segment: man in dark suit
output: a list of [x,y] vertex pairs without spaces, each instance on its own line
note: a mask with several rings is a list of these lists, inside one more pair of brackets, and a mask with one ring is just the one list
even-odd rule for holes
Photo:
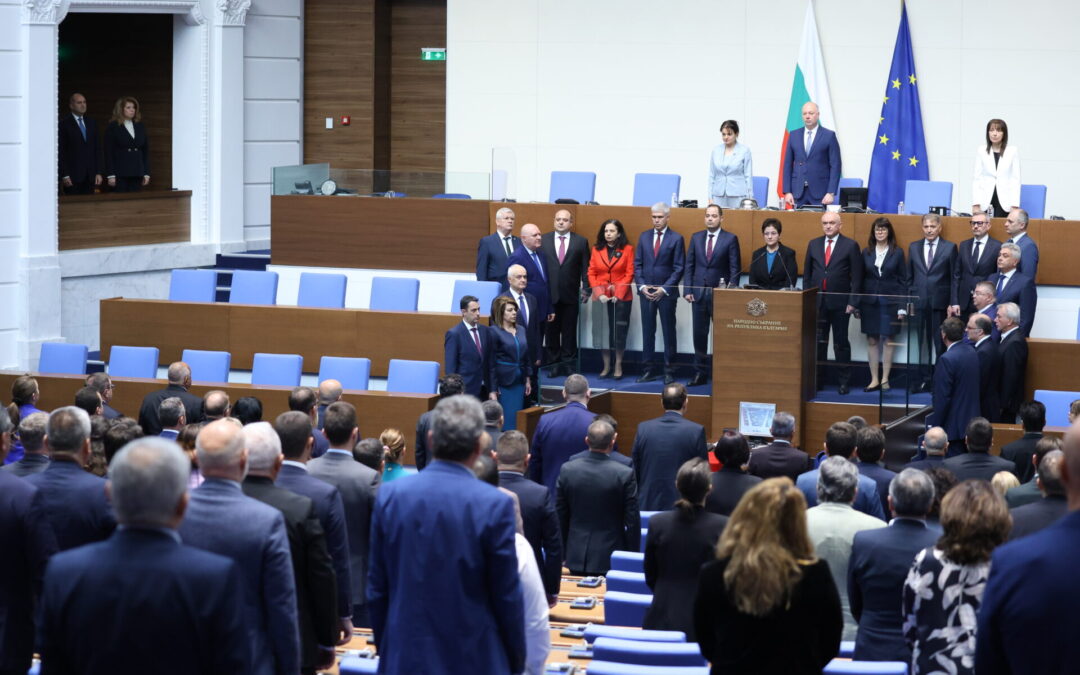
[[748,473],[763,479],[787,475],[793,482],[801,474],[813,468],[813,460],[808,454],[794,447],[791,442],[794,435],[796,419],[791,413],[780,411],[774,415],[770,430],[774,442],[752,449],[748,467]]
[[157,415],[160,404],[164,399],[175,396],[183,401],[186,413],[186,418],[189,423],[197,423],[203,421],[202,406],[202,399],[188,391],[191,385],[191,369],[186,363],[178,362],[171,363],[167,370],[168,384],[166,388],[149,393],[145,396],[141,405],[138,420],[146,436],[156,436],[160,434],[162,429],[158,420]]
[[679,383],[665,385],[662,395],[664,413],[661,417],[642,422],[637,429],[631,454],[639,490],[639,502],[642,510],[660,511],[672,508],[679,497],[675,485],[675,475],[684,462],[694,457],[707,458],[707,447],[704,427],[685,418],[688,398],[685,386]]
[[558,478],[556,503],[567,566],[574,575],[604,575],[609,571],[611,553],[616,550],[640,551],[640,515],[634,471],[610,458],[617,434],[608,422],[598,419],[589,425],[586,442],[591,452],[587,456],[564,465]]
[[340,400],[327,408],[323,432],[329,441],[330,448],[324,456],[313,460],[307,465],[311,476],[336,486],[343,500],[349,544],[353,610],[353,624],[365,627],[369,626],[365,593],[367,574],[371,513],[381,480],[380,474],[354,460],[352,450],[359,436],[355,406]]
[[1043,495],[1039,500],[1011,509],[1010,513],[1013,520],[1013,526],[1010,532],[1010,540],[1018,539],[1042,530],[1067,513],[1067,500],[1065,487],[1062,481],[1062,468],[1064,464],[1064,453],[1058,450],[1052,450],[1044,457],[1038,467],[1037,484]]
[[664,340],[663,369],[665,385],[674,381],[673,364],[677,344],[676,325],[676,308],[679,283],[682,279],[685,262],[685,250],[682,236],[668,227],[670,207],[661,201],[651,208],[652,229],[643,233],[639,238],[634,258],[634,282],[641,300],[642,342],[642,358],[645,370],[637,381],[644,382],[658,379],[659,364],[655,363],[655,341],[657,312],[659,314]]
[[[0,673],[25,673],[29,670],[34,649],[35,608],[40,604],[42,580],[48,560],[58,549],[45,512],[45,508],[39,489],[8,471],[0,472],[0,549],[8,553],[0,557],[0,607],[5,607],[5,620],[0,622]],[[6,410],[0,409],[0,465],[11,448],[13,427]]]
[[560,589],[563,552],[559,527],[552,495],[542,486],[524,477],[530,460],[528,439],[521,432],[510,430],[501,435],[496,449],[499,477],[499,486],[505,488],[518,496],[523,524],[523,534],[533,549],[550,607],[554,607]]
[[1003,446],[999,455],[1003,458],[1014,462],[1016,466],[1016,474],[1021,483],[1027,482],[1033,478],[1036,469],[1030,460],[1035,451],[1035,447],[1043,436],[1043,429],[1046,424],[1046,409],[1044,404],[1038,401],[1033,400],[1022,403],[1019,409],[1019,415],[1023,426],[1024,434],[1021,438]]
[[1037,501],[1043,498],[1043,492],[1039,487],[1035,470],[1044,457],[1050,452],[1062,448],[1062,439],[1055,436],[1045,436],[1036,443],[1033,454],[1026,461],[1032,465],[1034,476],[1031,480],[1007,491],[1005,495],[1006,502],[1010,509]]
[[479,300],[475,296],[464,295],[459,302],[463,320],[446,332],[444,339],[444,361],[446,374],[457,373],[462,377],[467,393],[482,399],[490,388],[489,376],[491,353],[491,339],[488,332],[490,328],[479,324],[480,308]]
[[713,316],[713,289],[737,283],[742,270],[738,237],[732,233],[720,230],[723,219],[721,206],[710,204],[705,211],[705,230],[692,234],[686,255],[685,274],[682,281],[684,297],[692,305],[693,335],[695,354],[695,373],[688,386],[695,386],[706,383],[710,372],[708,354],[708,338]]
[[301,654],[301,673],[311,673],[331,667],[335,659],[334,647],[338,638],[336,583],[332,560],[327,550],[325,534],[315,512],[313,500],[273,484],[283,462],[280,439],[269,422],[255,422],[244,427],[243,434],[249,460],[248,471],[242,485],[244,494],[280,511],[284,519],[291,555],[296,592]]
[[940,357],[945,348],[938,332],[945,318],[957,315],[960,311],[958,293],[961,271],[956,245],[941,238],[942,221],[938,214],[925,214],[922,218],[923,239],[910,243],[908,253],[908,278],[910,282],[909,294],[915,296],[914,303],[919,342],[918,362],[922,364],[921,380],[912,379],[911,388],[913,392],[929,390],[934,370],[932,363],[935,357]]
[[819,125],[820,112],[816,103],[806,102],[801,111],[804,127],[790,134],[785,149],[785,157],[783,166],[782,187],[787,204],[797,206],[812,204],[830,205],[835,201],[842,169],[840,149],[834,132]]
[[312,426],[312,434],[314,441],[312,453],[312,458],[318,458],[324,455],[330,446],[324,434],[315,429],[318,422],[318,394],[314,388],[305,386],[299,386],[292,389],[288,398],[289,410],[301,412],[309,416]]
[[849,563],[847,588],[851,612],[858,624],[854,658],[863,661],[895,661],[910,662],[911,654],[902,631],[904,618],[899,600],[914,557],[924,548],[934,545],[939,535],[927,527],[925,519],[934,500],[934,484],[926,473],[908,467],[894,478],[890,485],[887,499],[893,519],[888,527],[860,531],[854,535]]
[[974,347],[979,363],[980,401],[980,415],[989,419],[995,419],[1000,410],[999,395],[996,384],[1000,376],[1000,357],[996,340],[991,335],[992,322],[984,314],[974,313],[967,320],[967,339]]
[[842,224],[840,213],[824,212],[821,217],[823,236],[809,241],[804,264],[803,289],[816,288],[820,290],[817,305],[817,355],[819,367],[819,388],[824,382],[823,366],[827,358],[830,330],[832,335],[835,359],[839,363],[838,372],[839,394],[848,394],[849,386],[851,352],[848,331],[850,316],[856,309],[857,301],[855,295],[861,292],[864,266],[858,244],[853,240],[840,234]]
[[940,334],[946,348],[938,360],[934,375],[932,400],[933,412],[933,423],[945,429],[949,439],[948,457],[964,452],[962,441],[969,421],[979,415],[980,398],[979,361],[974,349],[970,344],[963,342],[964,324],[958,317],[950,316],[941,325]]
[[89,473],[84,468],[90,459],[90,419],[83,410],[73,407],[62,407],[52,412],[48,418],[45,441],[51,460],[46,470],[23,478],[40,490],[46,514],[61,551],[106,539],[115,528],[115,520],[106,499],[104,479]]
[[[48,467],[50,462],[47,449],[44,443],[48,414],[41,412],[37,412],[29,415],[21,420],[18,426],[18,435],[23,447],[24,455],[19,461],[4,465],[0,469],[5,472],[9,472],[18,477],[24,477],[42,472]],[[0,420],[8,419],[5,414]]]
[[573,455],[586,448],[585,436],[588,428],[595,416],[587,407],[590,396],[588,380],[580,374],[572,374],[565,380],[562,394],[567,403],[561,408],[544,414],[540,418],[532,438],[532,450],[528,471],[529,478],[547,488],[554,499],[556,483],[562,466]]
[[512,266],[519,265],[525,269],[526,277],[526,292],[535,297],[538,305],[538,315],[530,314],[528,318],[535,321],[539,327],[554,319],[550,286],[551,275],[548,270],[546,256],[541,249],[542,239],[538,226],[530,223],[521,227],[521,246],[507,260],[507,271],[502,280],[504,291],[510,290],[511,285],[508,275]]
[[515,542],[515,511],[511,497],[475,478],[472,468],[480,454],[484,421],[480,403],[469,396],[454,396],[441,400],[434,410],[431,433],[435,461],[413,478],[389,482],[380,489],[371,525],[371,561],[368,593],[374,638],[380,658],[379,669],[389,673],[518,673],[524,669],[526,650],[523,600]]
[[860,474],[870,478],[875,482],[878,494],[882,501],[883,512],[889,513],[888,497],[890,484],[897,474],[885,468],[881,463],[885,448],[885,437],[883,432],[878,426],[867,426],[857,430],[857,444],[856,453],[859,460],[856,465]]
[[[837,456],[851,461],[857,445],[857,432],[854,426],[846,422],[836,422],[830,426],[825,436],[824,449],[829,457]],[[877,494],[876,483],[871,479],[858,473],[856,468],[857,488],[852,506],[857,511],[885,520],[886,516],[882,508],[882,503]],[[810,508],[818,504],[818,493],[817,488],[821,469],[816,468],[799,475],[796,481],[796,487],[802,491]]]
[[712,451],[715,458],[722,465],[720,470],[712,473],[711,478],[712,488],[706,497],[705,510],[725,517],[730,516],[745,493],[763,480],[759,477],[747,474],[742,468],[749,460],[750,456],[748,444],[743,436],[737,432],[729,429],[719,438]]
[[244,622],[247,633],[244,643],[250,650],[251,672],[263,675],[283,675],[300,671],[300,657],[296,591],[284,518],[278,510],[244,495],[240,485],[247,468],[247,456],[241,427],[229,420],[220,420],[203,427],[196,442],[199,465],[205,480],[191,495],[186,517],[179,527],[180,537],[185,544],[231,558],[237,563],[242,579]]
[[572,231],[574,227],[573,217],[569,210],[561,209],[555,212],[553,232],[542,234],[541,247],[545,255],[549,277],[549,286],[554,319],[546,325],[547,362],[556,364],[551,376],[568,375],[575,371],[578,352],[577,334],[579,312],[582,301],[589,296],[588,270],[591,253],[588,239]]
[[489,399],[482,402],[482,408],[485,419],[485,423],[484,430],[487,435],[489,443],[487,449],[494,457],[498,441],[502,434],[505,421],[504,412],[500,403],[496,400]]
[[1080,481],[1080,430],[1076,422],[1065,434],[1065,464],[1062,471],[1062,480],[1066,489],[1068,512],[1053,524],[1017,542],[1006,543],[994,551],[978,619],[974,670],[981,675],[1036,675],[1073,672],[1080,661],[1080,641],[1076,640],[1075,614],[1080,602],[1080,585],[1071,582],[1080,566]]
[[101,186],[102,178],[99,167],[100,148],[96,122],[86,117],[87,103],[86,98],[80,93],[73,93],[69,99],[69,108],[72,114],[62,116],[58,125],[58,173],[64,194],[92,194],[95,187]]
[[920,459],[915,458],[920,456],[918,452],[905,467],[926,471],[932,468],[939,467],[943,465],[948,444],[948,438],[944,429],[939,426],[935,426],[926,430],[923,436],[922,447],[925,456]]
[[189,462],[175,444],[159,438],[142,438],[123,449],[110,465],[110,497],[121,527],[109,539],[58,554],[51,559],[45,576],[40,635],[43,673],[130,673],[150,671],[167,675],[206,673],[221,675],[258,672],[253,667],[241,566],[229,558],[183,544],[176,531],[185,515]]
[[318,417],[316,425],[316,429],[321,431],[323,426],[323,420],[326,408],[331,404],[341,399],[343,392],[343,388],[339,380],[331,379],[327,379],[319,382],[318,393],[319,402],[318,409]]
[[[508,289],[500,295],[513,298],[519,307],[517,322],[525,327],[530,361],[536,369],[541,364],[541,344],[543,339],[546,316],[544,316],[541,302],[537,297],[527,290],[530,284],[531,276],[524,266],[519,264],[512,264],[507,272],[506,281]],[[533,387],[531,396],[526,397],[526,402],[535,401],[539,391],[539,387]]]
[[94,389],[100,396],[102,403],[102,415],[107,419],[115,419],[123,416],[120,412],[111,407],[111,403],[115,389],[113,382],[107,373],[101,372],[89,374],[86,380],[86,386]]
[[985,279],[997,270],[997,258],[1002,243],[989,236],[990,222],[989,215],[984,212],[979,212],[971,216],[970,224],[973,237],[962,242],[958,246],[960,277],[958,292],[958,299],[963,315],[974,311],[972,294],[977,283]]
[[1002,246],[998,256],[998,272],[987,277],[987,281],[994,285],[996,290],[995,295],[999,307],[1006,303],[1015,303],[1020,307],[1021,318],[1019,323],[1024,336],[1030,336],[1038,301],[1036,285],[1033,278],[1021,272],[1018,267],[1021,257],[1021,248],[1015,244],[1006,241]]
[[496,232],[479,239],[477,258],[476,275],[477,281],[491,281],[504,283],[507,260],[512,253],[522,245],[520,239],[512,234],[515,218],[514,212],[510,208],[502,207],[496,213]]
[[[419,416],[415,429],[414,455],[417,471],[423,470],[429,462],[431,455],[428,437],[431,423],[432,411],[428,410]],[[448,373],[447,375],[439,379],[439,394],[440,400],[465,392],[464,380],[459,373]]]
[[964,440],[967,448],[967,453],[950,457],[944,461],[943,466],[953,472],[959,482],[970,479],[980,479],[988,481],[999,471],[1015,472],[1014,462],[989,454],[993,441],[993,429],[989,421],[981,417],[975,417],[968,423]]
[[1005,243],[1013,243],[1019,246],[1023,253],[1023,257],[1019,262],[1019,272],[1035,281],[1037,277],[1039,254],[1038,246],[1027,233],[1029,218],[1028,212],[1021,208],[1013,207],[1005,220],[1004,227],[1008,238]]
[[980,315],[986,317],[991,323],[991,330],[990,334],[996,344],[1000,339],[1000,334],[994,322],[997,314],[997,308],[994,284],[984,280],[977,283],[972,291],[973,309],[972,316]]
[[310,475],[308,469],[313,442],[309,417],[296,411],[279,414],[274,423],[274,429],[280,439],[284,460],[276,479],[275,484],[312,500],[318,518],[325,534],[328,551],[332,559],[336,581],[338,628],[336,645],[343,645],[352,638],[352,599],[349,546],[344,507],[338,488]]
[[998,314],[995,322],[1001,334],[999,349],[1001,368],[998,388],[1000,397],[1001,410],[996,421],[1010,424],[1015,423],[1019,408],[1024,398],[1024,386],[1028,354],[1028,348],[1025,335],[1019,325],[1021,317],[1021,309],[1014,303],[1005,303],[998,306]]

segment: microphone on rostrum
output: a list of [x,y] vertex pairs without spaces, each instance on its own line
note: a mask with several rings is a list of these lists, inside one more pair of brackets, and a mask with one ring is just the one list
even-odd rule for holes
[[[791,290],[795,288],[795,284],[792,278],[791,271],[787,268],[780,248],[778,248],[776,254],[787,279],[788,285],[780,290]],[[750,276],[750,270],[756,262],[767,255],[768,251],[767,247],[763,247],[760,253],[752,259],[747,267],[742,271]]]

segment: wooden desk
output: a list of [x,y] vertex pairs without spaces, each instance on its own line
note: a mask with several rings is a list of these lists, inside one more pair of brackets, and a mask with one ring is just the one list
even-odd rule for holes
[[190,241],[191,226],[190,211],[191,190],[147,190],[138,192],[59,196],[58,245],[60,251],[92,248],[141,245]]

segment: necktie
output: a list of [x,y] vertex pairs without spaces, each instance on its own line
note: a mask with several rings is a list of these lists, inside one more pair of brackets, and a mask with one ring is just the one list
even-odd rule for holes
[[931,267],[934,255],[934,241],[929,241],[926,256],[926,266],[928,270]]
[[505,247],[506,253],[508,257],[512,254],[511,241],[511,237],[509,235],[503,238]]
[[540,261],[534,250],[530,254],[537,268],[542,281],[546,281],[546,275],[544,271]]
[[654,244],[653,248],[654,258],[658,255],[661,244],[662,237],[662,233],[658,232],[654,235]]
[[564,262],[566,247],[566,236],[559,236],[560,243],[559,241],[558,259],[560,264]]
[[523,325],[527,327],[528,325],[528,306],[523,294],[519,294],[518,298],[518,302]]
[[813,140],[813,131],[807,130],[804,135],[805,142],[804,147],[804,154],[808,155],[812,146]]
[[482,346],[480,340],[478,336],[478,331],[477,327],[473,326],[470,330],[476,347],[481,356],[483,352]]
[[[824,258],[825,262],[825,266],[828,267],[831,257],[833,243],[833,239],[829,238],[831,239],[827,239]],[[827,279],[823,277],[822,284],[822,289],[824,292],[827,288]]]
[[973,267],[978,264],[979,260],[980,252],[980,247],[981,241],[980,243],[977,239],[974,244],[973,259],[974,263]]
[[86,138],[86,130],[83,118],[81,116],[76,118],[78,123],[79,128],[83,139],[85,142]]
[[996,291],[996,296],[1000,297],[1002,291],[1005,284],[1006,278],[1004,274],[999,273],[999,277],[997,282]]
[[1016,243],[1014,239],[1012,238],[1011,238],[1006,242],[1009,243]]
[[707,261],[711,261],[713,250],[713,241],[714,233],[708,234],[708,239],[705,253]]

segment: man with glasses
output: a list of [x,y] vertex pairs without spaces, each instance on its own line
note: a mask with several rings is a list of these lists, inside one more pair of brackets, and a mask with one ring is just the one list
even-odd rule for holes
[[997,300],[994,284],[987,281],[980,281],[975,286],[971,294],[973,310],[971,316],[980,314],[986,316],[993,326],[991,336],[995,342],[999,341],[1000,334],[994,322],[997,314]]
[[962,313],[966,315],[974,311],[973,292],[977,283],[985,279],[996,271],[997,258],[1002,243],[988,235],[991,223],[987,213],[976,213],[971,217],[970,224],[973,237],[964,241],[959,244],[960,269],[961,275],[958,294],[958,300],[961,304]]

